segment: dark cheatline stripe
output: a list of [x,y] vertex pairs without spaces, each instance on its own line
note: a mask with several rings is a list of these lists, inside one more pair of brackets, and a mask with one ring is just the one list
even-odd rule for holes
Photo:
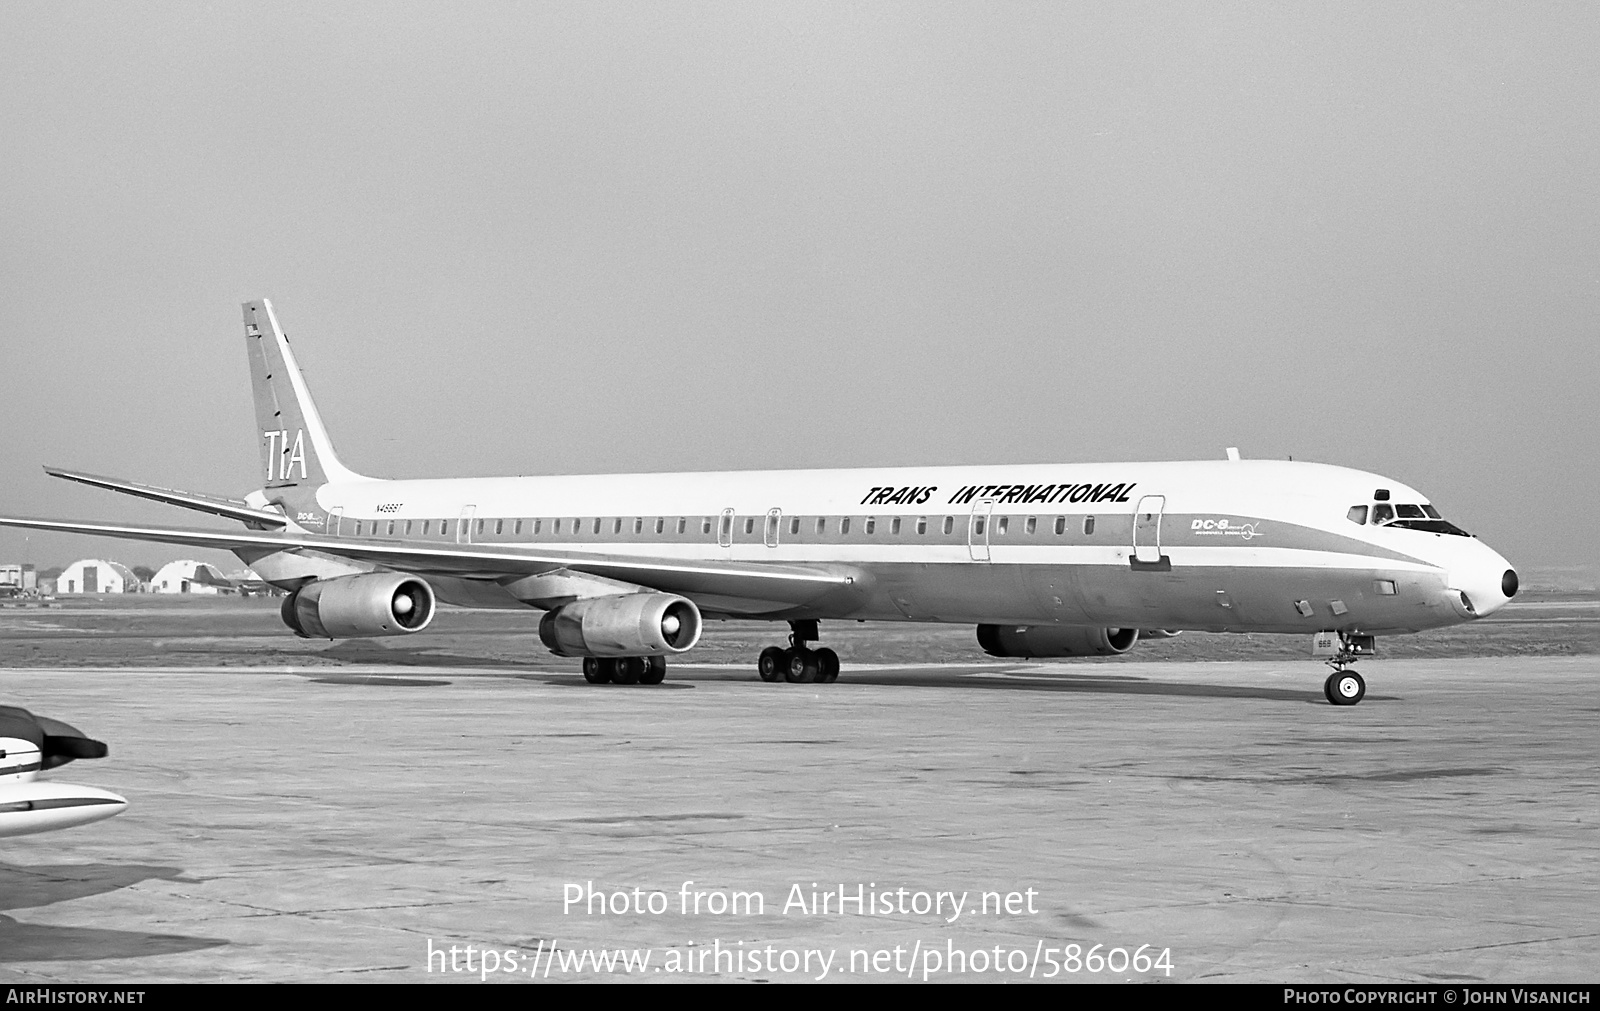
[[34,810],[42,810],[101,805],[116,805],[124,802],[105,798],[76,797],[78,798],[53,798],[4,803],[0,803],[0,813],[10,813]]
[[0,775],[8,776],[38,771],[42,769],[42,763],[36,761],[35,763],[14,768],[6,768]]

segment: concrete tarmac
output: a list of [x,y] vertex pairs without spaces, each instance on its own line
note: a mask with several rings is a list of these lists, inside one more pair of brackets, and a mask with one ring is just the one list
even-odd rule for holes
[[[589,686],[566,664],[508,669],[455,667],[8,669],[0,674],[0,701],[65,720],[111,745],[111,755],[45,775],[122,792],[131,808],[107,823],[0,842],[0,982],[317,981],[641,980],[992,979],[1327,982],[1584,982],[1600,978],[1599,656],[1370,661],[1368,698],[1353,709],[1328,706],[1316,662],[1041,664],[850,667],[835,686],[763,685],[746,667],[676,666],[662,687]],[[617,948],[652,959],[631,973],[572,960]],[[1133,965],[1139,947],[1172,969]],[[1118,968],[1083,961],[1095,944]]]

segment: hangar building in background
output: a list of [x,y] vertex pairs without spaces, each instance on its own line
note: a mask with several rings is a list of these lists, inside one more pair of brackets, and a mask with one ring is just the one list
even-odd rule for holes
[[139,592],[140,580],[128,568],[118,563],[100,559],[85,559],[74,562],[63,571],[56,581],[56,594],[101,594]]

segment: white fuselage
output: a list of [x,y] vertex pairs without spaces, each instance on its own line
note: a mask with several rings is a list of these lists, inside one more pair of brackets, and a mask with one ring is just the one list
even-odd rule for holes
[[[708,613],[769,618],[830,618],[1279,632],[1330,630],[1391,633],[1441,626],[1488,614],[1506,602],[1507,561],[1471,536],[1355,522],[1351,511],[1379,502],[1427,504],[1416,490],[1378,475],[1326,465],[1277,461],[1192,462],[905,468],[330,482],[316,491],[317,511],[289,517],[307,531],[400,544],[494,545],[508,552],[550,549],[609,557],[820,567],[855,574],[850,591],[819,593],[815,599],[748,599],[688,592]],[[535,605],[503,581],[433,578],[442,599],[481,606]],[[272,560],[251,556],[264,578],[273,579]]]

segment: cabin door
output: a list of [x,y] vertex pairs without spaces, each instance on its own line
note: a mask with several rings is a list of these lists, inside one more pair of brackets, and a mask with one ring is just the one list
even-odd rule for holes
[[969,552],[973,561],[989,561],[991,556],[989,541],[992,509],[995,503],[995,499],[984,499],[974,504],[969,519]]
[[1136,509],[1133,533],[1133,544],[1136,561],[1142,563],[1157,563],[1161,560],[1160,545],[1160,525],[1162,512],[1164,508],[1164,495],[1145,495],[1139,500]]
[[475,515],[475,505],[465,505],[461,511],[459,528],[457,532],[457,542],[463,544],[472,543],[472,526]]

